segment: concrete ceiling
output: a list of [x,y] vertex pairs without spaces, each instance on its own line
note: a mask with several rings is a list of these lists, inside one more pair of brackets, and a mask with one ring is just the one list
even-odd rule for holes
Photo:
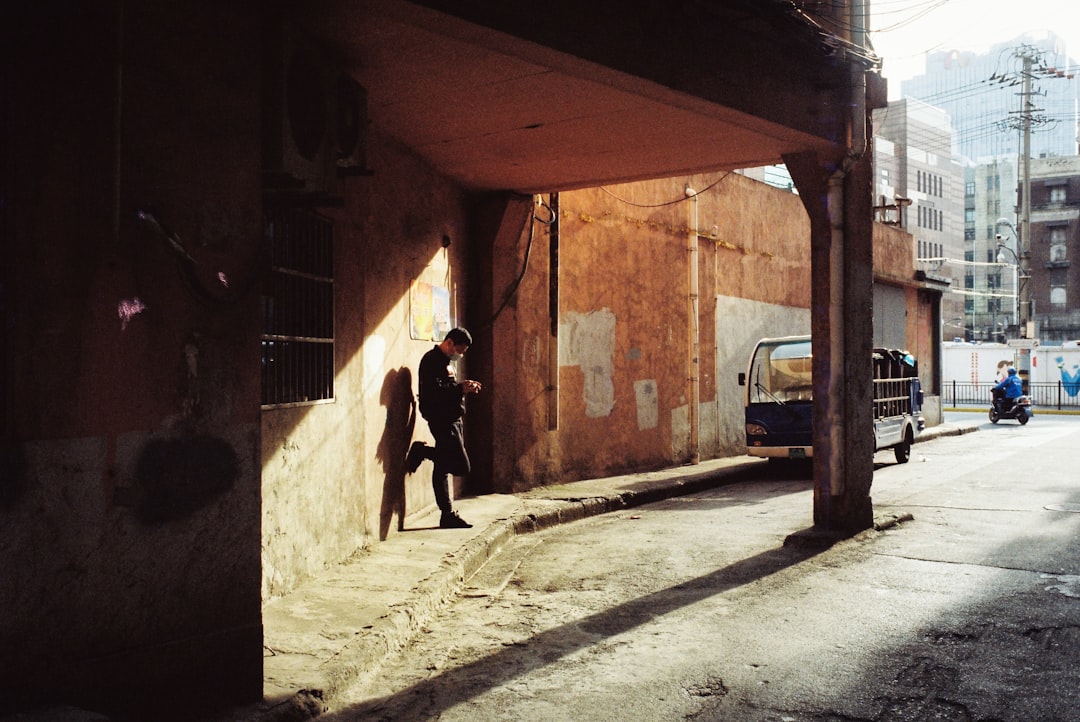
[[639,76],[402,0],[325,1],[300,20],[332,49],[347,71],[368,90],[370,122],[426,159],[436,170],[472,190],[512,190],[527,194],[778,163],[784,154],[813,150],[829,153],[835,146],[817,136]]

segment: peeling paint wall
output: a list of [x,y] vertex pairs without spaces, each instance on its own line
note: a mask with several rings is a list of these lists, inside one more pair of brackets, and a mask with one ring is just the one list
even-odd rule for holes
[[[685,461],[695,452],[707,457],[742,452],[742,410],[735,376],[762,328],[792,327],[804,332],[809,323],[809,223],[798,197],[733,174],[715,174],[560,193],[559,312],[557,341],[548,333],[547,301],[552,269],[536,259],[546,259],[550,237],[542,228],[534,238],[530,271],[523,281],[512,318],[501,318],[491,340],[498,347],[493,364],[498,382],[494,417],[504,430],[493,443],[494,477],[498,490],[527,488],[548,482],[660,467]],[[696,336],[699,346],[696,414],[691,414],[693,356],[690,345]],[[690,268],[692,242],[697,245],[698,297],[691,299]],[[557,343],[558,396],[555,400],[550,349]],[[687,184],[698,190],[696,233],[693,202],[685,194]],[[517,270],[519,258],[505,260],[505,277]]]
[[[736,382],[755,343],[762,337],[810,333],[810,226],[799,197],[736,174],[711,174],[560,193],[559,298],[558,337],[550,335],[548,305],[553,269],[546,263],[551,236],[541,226],[533,238],[532,263],[510,312],[500,318],[490,341],[497,346],[492,363],[495,401],[492,416],[501,432],[492,439],[492,476],[497,490],[517,490],[554,482],[662,467],[690,460],[740,454],[744,451],[742,389]],[[927,335],[932,297],[912,287],[913,259],[911,235],[878,225],[875,229],[875,272],[880,280],[903,289],[909,311],[904,333],[933,368],[932,338]],[[494,285],[499,287],[519,271],[528,233],[524,231],[517,247],[498,254]],[[696,298],[690,283],[693,262],[697,264]],[[552,369],[552,348],[557,348],[558,369]]]
[[582,401],[586,418],[609,417],[615,405],[615,396],[613,380],[616,318],[608,308],[583,314],[571,312],[564,315],[560,323],[559,367],[577,367],[582,375]]

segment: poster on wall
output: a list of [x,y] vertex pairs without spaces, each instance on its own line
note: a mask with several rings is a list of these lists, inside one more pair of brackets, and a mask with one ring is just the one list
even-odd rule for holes
[[450,316],[450,296],[449,289],[438,286],[432,286],[433,333],[433,340],[438,342],[443,340],[448,332],[452,328]]
[[410,336],[416,340],[441,341],[452,327],[450,316],[450,294],[447,288],[434,285],[418,280],[413,282],[410,291]]

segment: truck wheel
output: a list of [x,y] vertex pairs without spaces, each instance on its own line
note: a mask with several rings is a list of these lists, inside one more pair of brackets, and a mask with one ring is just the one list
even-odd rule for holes
[[910,431],[906,432],[904,441],[894,446],[894,454],[897,462],[902,464],[908,462],[910,458],[911,444]]

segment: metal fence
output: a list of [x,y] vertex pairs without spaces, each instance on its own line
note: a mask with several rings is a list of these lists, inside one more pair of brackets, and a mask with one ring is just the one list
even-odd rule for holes
[[[1080,382],[1068,383],[1058,381],[1056,382],[1035,382],[1025,383],[1025,391],[1032,399],[1033,404],[1037,407],[1064,409],[1080,409]],[[943,384],[942,395],[942,406],[949,407],[966,405],[989,406],[992,396],[993,381],[973,383],[963,383],[954,381]]]

